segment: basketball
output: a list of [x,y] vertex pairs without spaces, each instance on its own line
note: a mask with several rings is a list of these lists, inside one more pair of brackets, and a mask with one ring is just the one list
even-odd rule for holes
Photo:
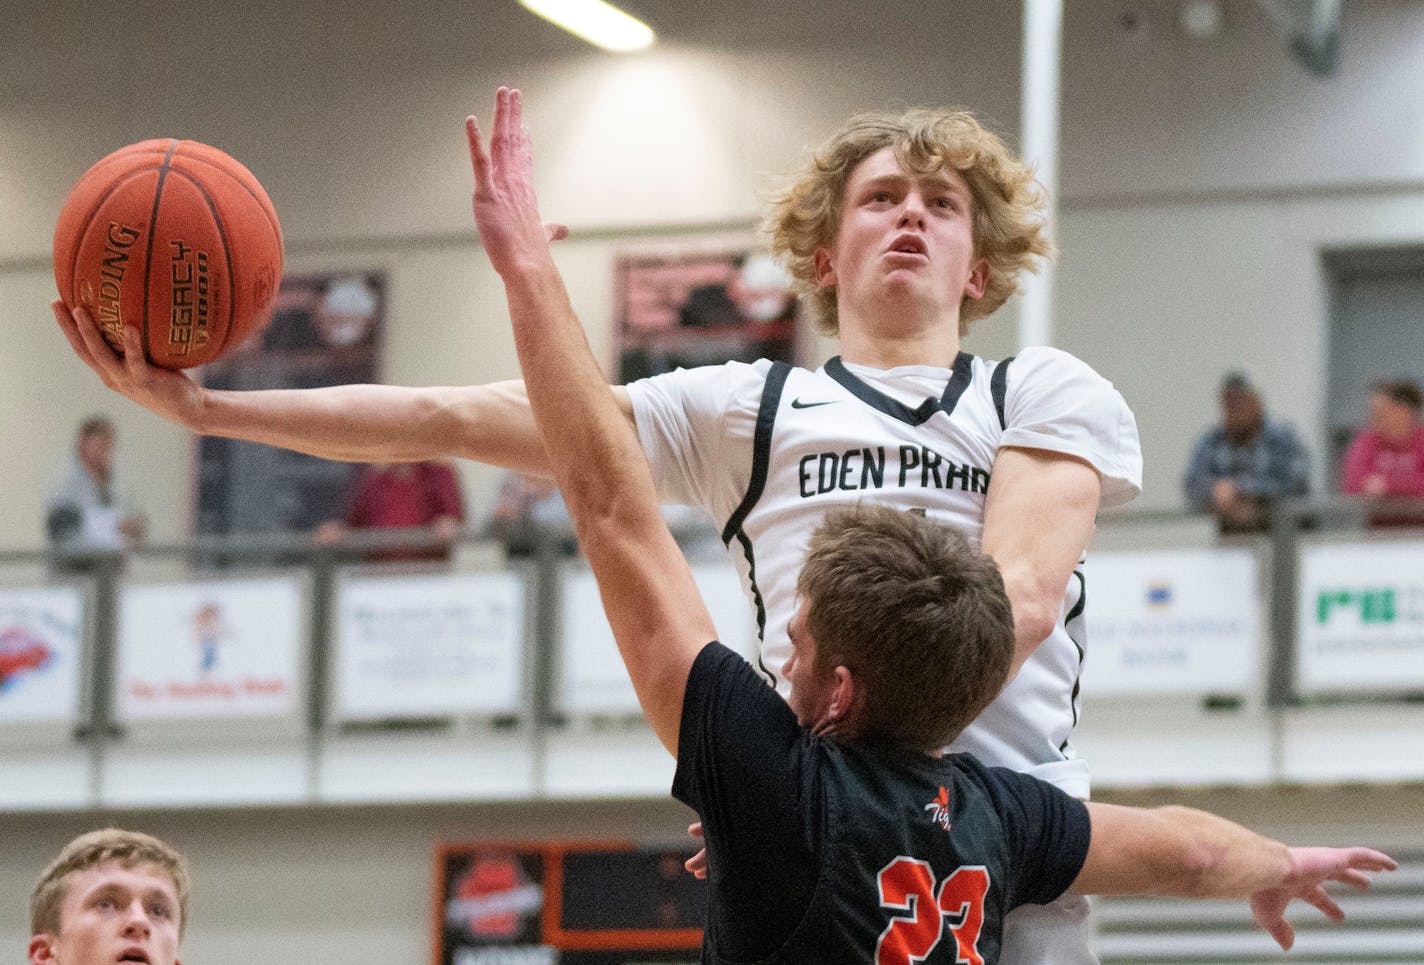
[[276,212],[260,183],[242,164],[218,149],[189,140],[153,139],[127,146],[100,160],[81,177],[67,196],[56,226],[53,245],[54,272],[61,298],[69,308],[85,307],[111,347],[122,353],[124,325],[140,328],[149,363],[168,368],[187,368],[213,361],[264,327],[269,317],[283,267],[283,240]]

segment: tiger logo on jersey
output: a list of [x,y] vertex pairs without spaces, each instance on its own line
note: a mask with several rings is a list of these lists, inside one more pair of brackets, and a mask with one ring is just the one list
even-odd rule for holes
[[948,790],[942,785],[935,799],[925,805],[924,810],[929,812],[930,820],[947,832],[951,829],[950,814],[950,799]]

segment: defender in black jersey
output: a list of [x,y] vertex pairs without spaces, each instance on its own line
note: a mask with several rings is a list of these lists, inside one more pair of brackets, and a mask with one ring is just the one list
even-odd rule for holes
[[[1013,621],[993,562],[929,520],[881,509],[842,514],[818,531],[800,579],[802,602],[790,629],[792,652],[782,669],[793,685],[789,708],[713,638],[713,624],[659,511],[649,468],[629,423],[603,382],[551,257],[532,186],[532,162],[518,92],[500,88],[489,151],[470,117],[467,132],[475,178],[474,213],[485,251],[506,287],[516,345],[538,429],[603,596],[605,610],[650,726],[679,761],[674,793],[700,811],[708,843],[712,903],[703,959],[787,962],[993,962],[1003,913],[1020,903],[1048,901],[1068,888],[1085,893],[1147,892],[1251,899],[1257,921],[1287,948],[1293,936],[1283,910],[1297,896],[1336,918],[1342,912],[1321,887],[1327,879],[1365,887],[1369,871],[1394,867],[1389,857],[1366,849],[1289,848],[1212,815],[1180,808],[1145,810],[1079,802],[1034,779],[982,767],[967,757],[934,755],[999,689],[1013,659]],[[953,683],[939,702],[921,686],[920,671]]]
[[920,750],[875,740],[846,741],[809,735],[745,660],[715,642],[702,649],[689,676],[683,708],[674,796],[699,812],[707,839],[710,891],[705,960],[715,961],[837,962],[868,959],[873,950],[876,962],[996,962],[1003,914],[1022,903],[1049,903],[1067,890],[1080,871],[1090,840],[1086,806],[1044,782],[1001,768],[985,768],[967,754],[935,758]]

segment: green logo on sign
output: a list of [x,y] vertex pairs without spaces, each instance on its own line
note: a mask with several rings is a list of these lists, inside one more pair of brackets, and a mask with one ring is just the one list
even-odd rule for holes
[[1322,589],[1317,596],[1317,624],[1322,625],[1328,623],[1332,614],[1337,610],[1349,608],[1358,608],[1361,621],[1367,624],[1382,624],[1393,623],[1396,619],[1396,590],[1391,588],[1357,590],[1351,589]]

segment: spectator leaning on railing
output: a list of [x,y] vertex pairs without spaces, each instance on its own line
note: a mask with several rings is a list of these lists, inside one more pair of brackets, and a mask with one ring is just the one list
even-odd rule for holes
[[[51,547],[65,557],[74,554],[120,551],[141,539],[147,522],[117,490],[113,469],[115,430],[111,421],[101,414],[85,418],[79,426],[73,460],[62,481],[51,494],[47,502],[45,522],[46,534]],[[60,561],[59,568],[67,571],[82,570],[86,566],[82,560],[69,559]]]
[[1260,395],[1243,374],[1233,372],[1223,379],[1220,394],[1222,421],[1205,432],[1195,446],[1183,480],[1184,496],[1194,510],[1214,513],[1221,533],[1261,531],[1269,527],[1271,507],[1277,499],[1304,496],[1308,491],[1309,454],[1291,426],[1266,417]]
[[317,532],[318,541],[327,544],[340,540],[346,528],[359,530],[429,528],[432,546],[373,550],[367,555],[371,561],[448,561],[465,517],[463,498],[458,479],[452,467],[444,461],[373,464],[365,467],[358,476],[343,520],[324,522]]
[[[1371,386],[1368,423],[1354,438],[1345,455],[1342,470],[1342,491],[1349,494],[1424,500],[1424,427],[1419,416],[1424,405],[1424,394],[1417,383],[1409,379],[1380,380]],[[1414,513],[1403,510],[1374,514],[1371,521],[1377,525],[1424,525],[1424,503]]]

